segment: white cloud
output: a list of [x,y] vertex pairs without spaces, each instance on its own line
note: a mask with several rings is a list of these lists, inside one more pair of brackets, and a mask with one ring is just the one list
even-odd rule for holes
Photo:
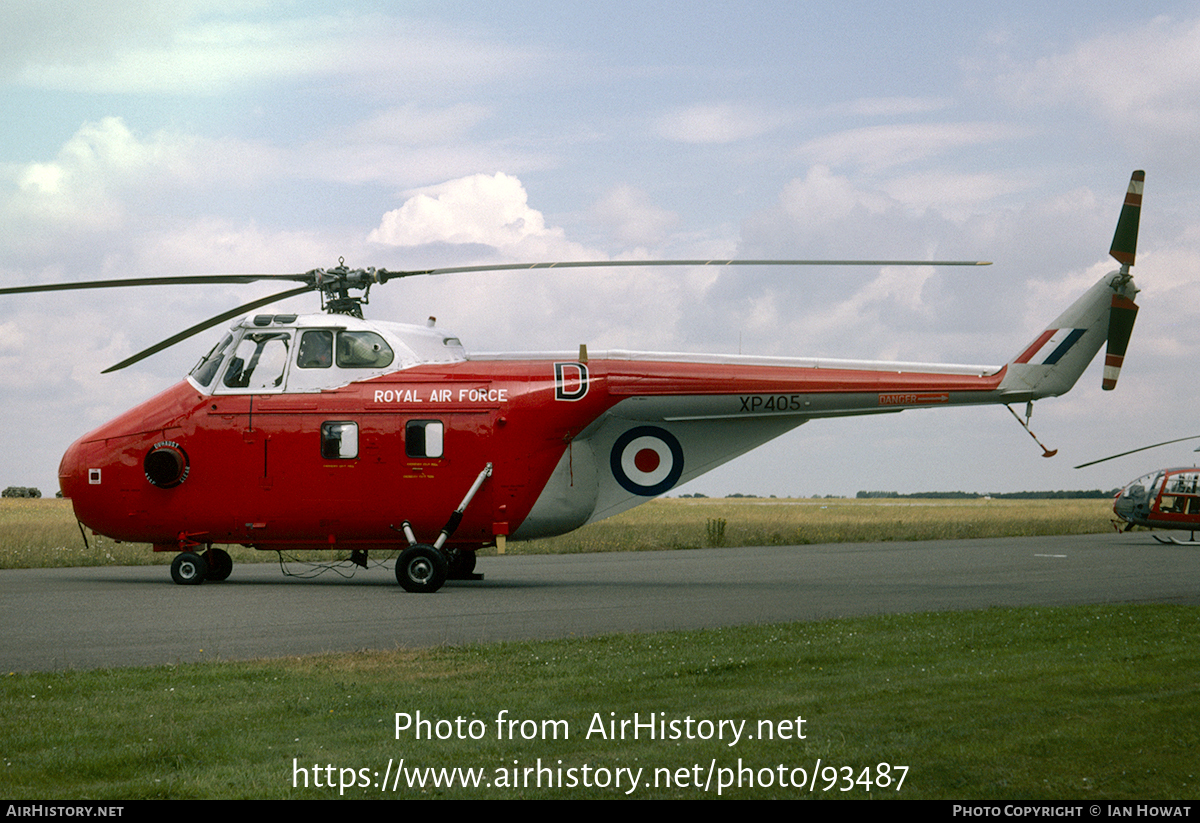
[[593,206],[591,212],[598,222],[608,227],[613,237],[625,246],[651,247],[663,242],[667,232],[679,221],[677,214],[653,205],[646,193],[627,185],[621,185],[611,190]]
[[[313,230],[267,230],[253,221],[247,223],[212,217],[196,217],[161,230],[144,234],[130,253],[130,266],[139,271],[181,273],[293,273],[336,264],[338,254],[345,254],[353,264],[361,252],[360,248],[347,248],[344,238],[330,237]],[[230,295],[231,305],[258,297],[243,285],[225,289]],[[285,288],[277,284],[261,287],[262,295]]]
[[497,77],[541,62],[535,51],[497,43],[464,30],[380,14],[336,14],[258,19],[234,3],[234,15],[220,5],[198,4],[168,13],[165,4],[151,2],[136,8],[151,13],[105,16],[112,5],[86,3],[77,24],[62,26],[63,13],[26,14],[19,29],[23,39],[2,63],[20,86],[88,93],[216,95],[238,89],[321,76],[341,78],[343,88],[373,97],[444,95],[450,86],[491,84]]
[[836,166],[858,166],[872,173],[942,155],[952,150],[1012,140],[1026,133],[1022,127],[998,122],[951,123],[889,124],[833,133],[808,141],[799,147],[797,154],[810,162]]
[[134,135],[120,118],[106,117],[99,121],[85,124],[65,143],[53,160],[8,167],[11,187],[0,208],[7,218],[3,234],[14,241],[33,224],[54,226],[56,231],[79,229],[110,229],[122,225],[126,216],[126,207],[120,195],[136,187],[157,188],[164,176],[175,177],[187,171],[192,159],[194,140],[161,132],[143,141]]
[[835,173],[826,165],[813,165],[804,176],[790,180],[781,188],[776,203],[743,220],[741,252],[744,256],[795,258],[921,258],[927,256],[924,246],[931,229],[921,225],[922,215],[878,188],[847,176]]
[[823,165],[816,165],[809,169],[807,176],[803,179],[794,179],[786,184],[779,197],[780,208],[796,221],[812,224],[828,224],[844,220],[852,211],[863,210],[872,214],[880,214],[896,207],[895,203],[879,193],[865,191],[853,185],[847,177],[834,175],[829,168]]
[[991,172],[961,173],[945,170],[930,169],[921,172],[893,178],[880,183],[880,189],[892,198],[910,208],[919,211],[931,208],[948,217],[961,220],[978,213],[998,198],[1031,188],[1032,181],[1022,177]]
[[1111,121],[1139,129],[1166,130],[1171,136],[1193,139],[1200,122],[1200,20],[1175,20],[1160,16],[1138,27],[1085,40],[1066,51],[1039,59],[1031,66],[1018,68],[999,77],[996,84],[1002,93],[1019,104],[1082,107]]
[[423,189],[411,195],[400,208],[387,212],[378,227],[369,236],[369,241],[396,246],[413,246],[429,243],[480,244],[500,248],[511,247],[532,239],[559,241],[565,236],[562,228],[548,228],[541,212],[529,207],[527,194],[519,179],[498,171],[493,175],[477,174]]

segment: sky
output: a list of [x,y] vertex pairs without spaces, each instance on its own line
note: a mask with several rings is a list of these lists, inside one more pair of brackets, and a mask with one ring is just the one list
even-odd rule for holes
[[[1022,350],[1075,296],[1116,265],[1106,254],[1131,170],[1147,171],[1136,275],[1142,308],[1117,391],[1102,393],[1099,361],[1068,396],[1038,402],[1030,426],[1057,456],[1049,460],[1002,406],[815,421],[677,490],[707,494],[852,495],[859,491],[1110,489],[1160,466],[1195,462],[1187,443],[1079,470],[1073,464],[1200,431],[1192,410],[1200,342],[1200,2],[912,3],[815,2],[261,2],[228,0],[0,2],[0,287],[74,280],[185,274],[301,272],[338,263],[394,269],[546,260],[692,258],[983,259],[995,265],[968,269],[625,269],[416,277],[372,289],[367,317],[422,324],[430,314],[474,351],[621,349],[1001,364]],[[218,328],[110,376],[100,370],[198,321],[280,288],[256,285],[129,289],[0,297],[0,485],[34,485],[51,494],[60,455],[76,437],[178,381],[222,334]],[[279,311],[317,311],[314,295],[279,303]]]

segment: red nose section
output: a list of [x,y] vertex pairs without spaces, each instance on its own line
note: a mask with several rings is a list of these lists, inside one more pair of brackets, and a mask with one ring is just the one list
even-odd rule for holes
[[83,440],[77,440],[68,449],[60,462],[58,473],[59,485],[64,497],[69,498],[76,498],[87,484],[87,468],[82,464],[81,455],[83,448]]
[[[76,518],[96,533],[131,542],[162,542],[164,527],[151,515],[170,502],[161,495],[181,484],[188,473],[188,455],[166,435],[180,432],[189,414],[202,405],[204,398],[184,381],[78,439],[65,452],[59,466],[59,484],[64,497],[71,498]],[[167,529],[168,538],[175,536]]]

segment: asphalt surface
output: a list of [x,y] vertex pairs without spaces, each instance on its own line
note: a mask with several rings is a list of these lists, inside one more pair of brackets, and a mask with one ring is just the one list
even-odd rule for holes
[[5,671],[76,669],[286,656],[316,653],[698,628],[888,613],[974,609],[1001,606],[1144,602],[1200,604],[1200,548],[1159,545],[1146,534],[1025,538],[481,558],[482,581],[452,582],[432,596],[408,594],[397,585],[390,565],[357,571],[348,580],[331,571],[311,580],[283,576],[277,564],[239,564],[226,582],[189,587],[173,585],[167,567],[122,567],[0,571],[0,666]]

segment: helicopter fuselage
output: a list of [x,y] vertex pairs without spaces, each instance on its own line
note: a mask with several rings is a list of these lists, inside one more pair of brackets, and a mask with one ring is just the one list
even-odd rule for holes
[[1025,398],[1001,387],[1008,367],[964,366],[631,353],[467,355],[457,339],[431,327],[376,323],[340,316],[261,315],[240,321],[185,380],[81,438],[68,449],[60,468],[60,483],[81,522],[99,534],[174,552],[210,543],[241,544],[269,550],[309,549],[394,550],[404,545],[404,521],[420,541],[431,542],[476,481],[482,479],[445,541],[445,547],[472,550],[506,540],[561,534],[651,499],[811,419]]

